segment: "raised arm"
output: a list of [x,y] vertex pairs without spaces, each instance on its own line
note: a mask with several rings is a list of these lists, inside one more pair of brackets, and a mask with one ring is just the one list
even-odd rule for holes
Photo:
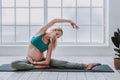
[[70,23],[73,28],[78,29],[78,27],[73,21],[66,19],[55,19],[55,23]]
[[68,19],[54,19],[51,21],[40,29],[41,30],[36,33],[37,34],[41,34],[46,32],[48,28],[52,27],[55,23],[70,23],[71,25],[74,29],[78,29],[78,26],[72,21]]

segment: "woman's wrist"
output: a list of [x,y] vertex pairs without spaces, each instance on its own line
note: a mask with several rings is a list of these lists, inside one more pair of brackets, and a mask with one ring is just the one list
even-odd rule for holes
[[72,21],[70,20],[67,21],[70,23],[72,23]]

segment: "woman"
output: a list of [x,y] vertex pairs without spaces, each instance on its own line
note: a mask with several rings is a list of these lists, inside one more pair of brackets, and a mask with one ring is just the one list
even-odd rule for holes
[[[23,70],[37,68],[47,68],[51,67],[64,68],[76,68],[83,69],[85,68],[90,70],[91,69],[96,66],[101,65],[98,63],[83,64],[77,63],[73,63],[65,61],[58,60],[52,59],[51,58],[52,52],[55,48],[56,46],[56,42],[57,38],[61,37],[63,34],[63,30],[60,28],[55,28],[51,30],[52,31],[48,33],[47,30],[51,27],[56,23],[70,23],[71,25],[74,29],[78,29],[78,27],[75,23],[70,20],[64,19],[55,19],[51,21],[40,29],[35,35],[32,39],[30,44],[28,48],[28,53],[26,59],[27,60],[15,61],[11,63],[12,67],[18,70]],[[46,57],[44,57],[44,52],[47,51]]]

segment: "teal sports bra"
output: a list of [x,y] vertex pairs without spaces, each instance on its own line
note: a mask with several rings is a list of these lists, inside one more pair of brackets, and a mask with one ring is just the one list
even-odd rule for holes
[[31,44],[37,48],[37,50],[38,48],[40,52],[43,52],[47,50],[48,48],[49,43],[50,45],[50,39],[49,41],[46,45],[42,40],[42,39],[45,34],[41,34],[43,35],[36,36],[32,38],[31,43]]

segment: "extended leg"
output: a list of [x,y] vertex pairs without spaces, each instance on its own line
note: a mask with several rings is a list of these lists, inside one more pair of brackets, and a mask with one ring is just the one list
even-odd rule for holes
[[51,67],[62,68],[68,68],[79,69],[83,69],[87,67],[83,64],[78,63],[74,63],[66,61],[61,60],[51,59],[50,67],[51,65]]
[[21,60],[12,62],[11,64],[12,68],[16,69],[17,70],[24,70],[33,69],[34,67],[34,65],[29,63],[26,59],[25,60]]

